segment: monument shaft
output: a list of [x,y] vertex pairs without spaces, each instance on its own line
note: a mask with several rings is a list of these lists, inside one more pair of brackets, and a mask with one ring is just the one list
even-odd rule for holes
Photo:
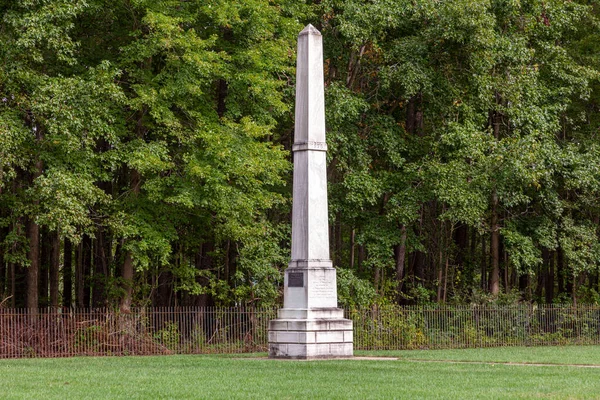
[[269,356],[276,358],[327,358],[352,356],[352,321],[343,318],[343,311],[337,307],[336,273],[329,256],[326,156],[323,64],[322,36],[312,25],[308,25],[299,35],[298,43],[296,87],[295,138],[292,150],[294,162],[291,261],[285,273],[284,284],[284,308],[279,310],[278,319],[270,321],[269,332]]
[[310,24],[299,34],[298,41],[296,84],[295,122],[294,144],[292,149],[294,156],[293,205],[292,232],[292,260],[329,260],[328,217],[326,169],[326,155],[324,93],[322,38],[320,33]]

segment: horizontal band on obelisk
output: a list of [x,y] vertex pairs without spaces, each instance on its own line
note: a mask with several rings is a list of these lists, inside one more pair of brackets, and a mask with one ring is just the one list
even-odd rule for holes
[[292,151],[305,151],[309,150],[320,151],[327,151],[327,146],[326,142],[322,142],[310,141],[309,142],[295,143],[293,144]]
[[288,268],[293,269],[299,269],[320,268],[332,268],[333,264],[331,260],[311,259],[305,259],[303,260],[293,260],[289,262]]

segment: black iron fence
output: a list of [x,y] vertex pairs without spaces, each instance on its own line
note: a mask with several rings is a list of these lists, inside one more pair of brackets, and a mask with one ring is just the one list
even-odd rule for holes
[[593,305],[536,305],[524,304],[511,306],[446,306],[424,307],[417,306],[397,307],[384,307],[366,310],[348,310],[347,315],[354,323],[354,349],[375,350],[461,348],[582,344],[600,344],[600,306]]
[[[277,308],[215,308],[179,307],[175,308],[138,308],[126,313],[106,309],[80,310],[51,309],[35,310],[0,309],[0,358],[35,357],[60,357],[80,355],[125,355],[237,353],[267,351],[268,321],[277,317]],[[391,306],[346,310],[346,317],[352,319],[354,324],[354,349],[360,350],[433,349],[533,345],[600,344],[600,306],[518,305],[514,306],[415,306],[403,307]]]

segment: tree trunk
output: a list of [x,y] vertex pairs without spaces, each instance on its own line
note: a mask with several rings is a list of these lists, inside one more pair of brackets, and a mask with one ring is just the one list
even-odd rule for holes
[[522,298],[526,301],[530,300],[529,292],[528,287],[529,289],[529,275],[527,272],[526,274],[520,275],[519,278],[519,289],[522,294]]
[[91,239],[88,235],[84,235],[82,240],[77,249],[76,254],[76,273],[75,278],[77,307],[82,308],[86,308],[90,306],[91,294],[90,288],[91,256]]
[[6,287],[7,277],[7,269],[6,267],[7,263],[5,262],[4,245],[5,239],[8,234],[8,228],[0,228],[0,302],[4,301],[7,291]]
[[[414,277],[418,284],[422,284],[425,278],[425,253],[418,250],[414,252],[413,261],[413,269]],[[424,211],[425,206],[421,205],[419,218],[416,235],[418,237],[422,236],[423,230]]]
[[542,296],[546,286],[546,281],[548,273],[548,268],[550,255],[550,251],[546,248],[542,247],[541,251],[542,257],[542,263],[539,268],[537,272],[537,284],[535,290],[535,297],[536,301],[541,302],[542,300]]
[[437,303],[441,303],[443,292],[442,294],[443,282],[443,251],[440,245],[439,254],[439,263],[437,269],[438,269],[437,280]]
[[231,288],[234,286],[234,279],[237,269],[238,247],[238,242],[231,242],[229,249],[228,261],[229,265],[228,268],[229,274],[229,278],[228,282]]
[[357,272],[359,276],[361,276],[363,272],[363,267],[366,256],[365,246],[363,244],[359,244],[358,247],[358,260],[357,264],[358,264]]
[[11,299],[10,304],[12,308],[16,308],[17,307],[16,302],[16,267],[15,263],[10,262],[9,264],[8,262],[8,277],[9,281],[8,285],[9,285],[8,291],[10,298]]
[[511,289],[510,281],[509,278],[510,260],[507,251],[503,251],[504,266],[503,270],[504,276],[504,287],[505,293],[509,293]]
[[351,51],[348,64],[346,80],[346,88],[352,89],[355,83],[360,67],[361,60],[364,54],[366,47],[365,45],[362,45],[357,53],[356,51]]
[[342,252],[343,244],[343,234],[341,218],[341,213],[337,213],[334,225],[334,243],[335,247],[334,252],[334,261],[336,266],[341,266],[343,262]]
[[545,282],[545,302],[550,305],[553,301],[554,295],[554,275],[555,253],[551,251],[549,254],[548,267],[547,274]]
[[565,292],[571,296],[573,296],[574,290],[574,278],[567,272],[569,271],[565,271],[566,274],[564,278],[566,285]]
[[496,192],[494,191],[492,195],[492,205],[491,228],[491,241],[490,250],[491,264],[490,287],[490,293],[496,297],[500,291],[499,280],[499,230],[498,213],[497,209],[498,205],[498,197]]
[[[442,302],[444,297],[444,292],[443,292],[445,284],[444,281],[444,258],[448,258],[448,254],[445,254],[447,240],[447,232],[446,225],[445,221],[441,221],[440,224],[438,243],[439,259],[437,265],[438,274],[437,279],[438,286],[437,289],[437,300],[438,304]],[[443,212],[444,208],[443,206],[441,212]]]
[[477,237],[477,230],[474,228],[470,228],[470,232],[469,255],[469,260],[473,263],[475,263],[476,257]]
[[425,264],[426,260],[425,257],[425,253],[417,250],[413,254],[413,265],[414,277],[416,281],[420,284],[424,283],[425,277]]
[[445,267],[444,272],[444,276],[443,295],[442,302],[446,304],[447,294],[448,272],[449,270],[449,257],[446,257]]
[[487,259],[486,244],[485,235],[481,235],[481,244],[480,273],[481,277],[480,278],[480,287],[484,292],[487,288]]
[[[499,240],[499,214],[498,210],[499,202],[498,196],[495,186],[491,196],[491,221],[490,225],[491,231],[490,255],[491,259],[490,292],[492,295],[496,296],[500,293],[499,276],[499,259],[500,255]],[[490,111],[490,122],[492,126],[494,138],[498,141],[500,138],[500,128],[502,124],[502,114],[497,109]],[[495,101],[497,106],[500,106],[503,102],[500,93],[496,92],[495,95]]]
[[91,307],[91,294],[92,290],[91,286],[92,282],[92,257],[93,255],[92,238],[86,235],[83,239],[84,246],[83,261],[83,288],[84,292],[83,293],[84,297],[85,307]]
[[59,272],[60,260],[60,237],[58,232],[51,232],[49,241],[51,245],[50,263],[49,274],[50,298],[50,306],[55,309],[59,307],[59,280],[60,276]]
[[227,239],[224,255],[225,253],[224,268],[224,276],[223,280],[229,283],[230,277],[229,271],[230,261],[229,259],[230,255],[230,251],[231,241]]
[[[27,293],[26,305],[28,309],[37,309],[39,306],[38,288],[39,282],[40,260],[40,227],[35,221],[35,217],[30,215],[27,225],[27,236],[29,243],[28,257],[30,264],[28,268],[26,277]],[[41,126],[36,123],[31,113],[29,111],[25,119],[34,132],[36,144],[39,146],[44,136]],[[33,186],[37,178],[41,176],[43,172],[43,160],[37,159],[34,166],[34,171],[31,176],[30,185]],[[39,205],[39,200],[34,200],[33,205]]]
[[397,291],[397,302],[399,303],[401,300],[402,296],[401,296],[403,284],[405,263],[406,248],[406,244],[407,232],[406,227],[403,223],[400,228],[400,242],[395,248],[395,256],[396,278],[397,283],[396,287]]
[[[125,312],[129,312],[132,302],[134,271],[133,253],[127,249],[122,266],[122,274],[124,294],[120,301],[120,309]],[[130,187],[136,197],[139,196],[141,180],[141,176],[137,170],[133,169],[130,172]],[[141,116],[138,121],[138,136],[143,136],[143,129]]]
[[[11,285],[10,293],[11,297],[11,306],[15,308],[22,308],[27,306],[27,268],[19,263],[11,262],[9,265]],[[21,217],[14,224],[13,228],[17,237],[27,236],[27,223],[23,223],[23,218]],[[21,245],[17,242],[13,242],[11,247],[13,252],[18,252]]]
[[410,98],[407,103],[406,110],[405,131],[411,135],[415,135],[422,136],[423,134],[422,127],[423,129],[423,114],[421,109],[422,107],[422,93],[419,92]]
[[355,249],[356,245],[355,238],[355,229],[351,229],[350,240],[350,269],[354,271],[355,261]]
[[84,285],[83,264],[83,239],[76,248],[75,251],[75,286],[76,306],[79,308],[84,308]]
[[73,252],[72,243],[67,237],[64,240],[63,273],[63,306],[66,308],[70,308],[72,304],[72,289],[73,281],[72,279],[73,275],[72,260]]
[[117,242],[114,254],[115,255],[111,257],[114,270],[112,272],[115,277],[122,277],[122,268],[124,261],[126,253],[123,248],[124,243],[124,239]]
[[578,300],[577,296],[577,292],[581,286],[585,283],[585,279],[586,280],[588,275],[587,272],[582,272],[573,277],[573,305],[577,307],[577,300]]
[[578,274],[578,275],[573,277],[573,282],[572,293],[573,303],[574,307],[576,307],[578,302],[578,290],[585,282],[588,276],[587,272],[583,272]]
[[162,307],[167,307],[172,305],[173,291],[173,277],[170,271],[166,270],[160,272],[157,279],[157,288],[155,298],[155,306]]
[[13,303],[13,307],[22,308],[27,306],[27,288],[28,268],[20,264],[14,263],[12,265],[12,276],[11,276],[13,283],[12,288]]
[[468,228],[466,224],[460,223],[453,232],[453,241],[456,246],[456,256],[454,259],[454,263],[457,267],[463,269],[466,257],[466,253],[468,252]]
[[31,264],[27,267],[26,284],[27,288],[26,305],[27,309],[37,309],[39,305],[38,291],[40,263],[40,229],[38,224],[33,221],[33,219],[29,219],[27,225],[27,236],[29,244],[28,258]]
[[97,308],[107,306],[106,283],[109,275],[108,272],[108,259],[107,250],[110,251],[107,247],[107,241],[105,235],[105,230],[103,227],[99,227],[96,231],[96,237],[93,241],[93,257],[94,263],[92,297],[92,307]]
[[[411,136],[422,136],[423,132],[422,129],[423,115],[421,110],[422,94],[419,92],[411,97],[406,104],[405,131]],[[412,255],[409,259],[410,269],[412,271],[413,281],[413,285],[422,284],[425,277],[425,254],[417,250]],[[424,205],[421,205],[418,223],[416,230],[417,238],[423,233]]]
[[558,281],[558,294],[560,295],[565,293],[565,283],[564,285],[566,275],[564,254],[563,249],[559,247],[557,251],[557,274],[556,278]]
[[132,296],[134,271],[132,254],[130,250],[125,254],[125,259],[123,263],[122,276],[124,282],[124,286],[123,288],[125,292],[121,300],[120,307],[121,311],[126,313],[130,312],[130,308],[132,303]]
[[[211,241],[207,243],[202,243],[200,249],[196,254],[195,261],[195,267],[200,271],[204,271],[211,270],[213,266],[213,258],[211,254],[214,250],[214,245]],[[211,296],[207,293],[203,293],[195,296],[194,306],[202,307],[213,306],[214,302]],[[198,274],[196,277],[196,282],[202,287],[207,287],[209,284],[209,278],[203,274]]]
[[49,307],[49,275],[52,252],[52,244],[51,235],[47,227],[40,227],[40,250],[41,254],[40,265],[38,276],[38,297],[39,307],[44,308]]
[[6,277],[7,271],[6,264],[4,261],[4,256],[0,251],[0,302],[3,301],[6,296],[6,284],[7,280]]

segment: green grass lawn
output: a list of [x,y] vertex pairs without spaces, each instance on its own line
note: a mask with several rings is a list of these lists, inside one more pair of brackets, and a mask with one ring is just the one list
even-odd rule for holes
[[528,363],[559,364],[594,365],[600,365],[600,346],[546,346],[544,347],[503,347],[472,349],[436,350],[371,351],[355,351],[356,356],[368,356],[397,357],[401,359],[420,360],[439,360],[485,362],[505,362]]
[[[515,398],[600,398],[600,368],[585,368],[570,366],[564,364],[600,364],[600,346],[576,347],[501,348],[491,349],[376,352],[357,352],[357,355],[399,356],[400,360],[281,361],[247,357],[197,356],[170,356],[0,360],[0,399],[148,399],[187,398],[191,399],[266,398],[288,399],[337,398],[402,398],[411,399],[420,398],[459,399],[482,398],[496,399]],[[492,364],[495,362],[521,362],[558,364],[554,366],[539,366]],[[423,362],[417,360],[444,360],[490,362],[474,363]]]

